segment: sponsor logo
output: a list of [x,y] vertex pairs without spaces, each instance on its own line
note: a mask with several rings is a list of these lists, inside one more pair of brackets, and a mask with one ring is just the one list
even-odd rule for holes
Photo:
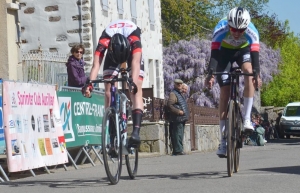
[[243,63],[246,62],[250,62],[250,54],[247,54],[243,55]]

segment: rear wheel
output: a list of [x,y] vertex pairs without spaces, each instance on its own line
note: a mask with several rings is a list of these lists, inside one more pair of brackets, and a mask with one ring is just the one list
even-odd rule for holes
[[122,166],[122,149],[121,138],[119,133],[117,130],[116,111],[112,108],[107,108],[104,115],[102,124],[103,128],[102,133],[102,144],[103,160],[107,176],[111,184],[117,184],[119,180],[121,174]]
[[129,151],[128,155],[125,155],[126,164],[128,173],[130,178],[133,179],[134,179],[137,173],[138,167],[138,149],[136,148],[131,148],[127,150]]
[[231,177],[233,173],[234,160],[235,144],[234,135],[233,137],[235,122],[235,115],[234,102],[232,99],[229,104],[228,116],[228,120],[226,126],[227,126],[226,131],[227,129],[227,172],[229,177]]

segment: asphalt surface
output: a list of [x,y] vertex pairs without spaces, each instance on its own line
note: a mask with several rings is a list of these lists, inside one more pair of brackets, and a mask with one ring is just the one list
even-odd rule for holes
[[276,140],[268,142],[266,146],[245,146],[241,151],[240,170],[231,177],[227,177],[226,164],[226,159],[221,159],[216,156],[214,152],[194,152],[188,155],[178,156],[158,156],[144,157],[139,160],[139,167],[137,179],[133,180],[129,179],[125,165],[123,165],[122,177],[117,185],[110,185],[106,178],[104,167],[99,163],[94,168],[89,164],[85,164],[76,170],[70,166],[66,172],[61,168],[57,170],[52,170],[53,174],[44,174],[33,177],[28,177],[8,182],[0,183],[0,192],[11,193],[18,192],[27,193],[53,193],[57,192],[70,193],[85,192],[94,193],[99,192],[103,193],[107,192],[114,193],[126,192],[137,193],[182,193],[186,192],[231,193],[236,193],[240,192],[249,193],[255,193],[259,192],[266,193],[289,193],[300,192],[300,163],[299,158],[300,138]]

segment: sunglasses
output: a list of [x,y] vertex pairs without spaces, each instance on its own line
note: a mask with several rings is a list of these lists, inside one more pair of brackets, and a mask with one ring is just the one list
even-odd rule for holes
[[75,51],[75,53],[78,53],[83,54],[83,51]]
[[230,27],[230,31],[232,32],[236,32],[243,33],[246,29],[247,28],[242,29],[238,29]]

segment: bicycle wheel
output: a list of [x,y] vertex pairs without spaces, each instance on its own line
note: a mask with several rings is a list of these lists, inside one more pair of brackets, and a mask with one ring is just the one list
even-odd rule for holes
[[111,184],[117,184],[119,180],[121,174],[122,166],[122,147],[120,134],[117,130],[116,121],[116,111],[112,108],[107,108],[104,115],[102,124],[103,128],[102,133],[102,144],[103,160],[107,176]]
[[[235,128],[237,128],[233,130],[235,134],[233,135],[235,135],[234,139],[235,137],[234,144],[235,142],[234,159],[234,172],[236,172],[237,173],[239,169],[239,165],[240,151],[240,147],[241,149],[243,145],[242,126],[242,118],[240,113],[237,108],[236,111],[236,120],[236,124]],[[237,107],[238,109],[238,106]]]
[[229,177],[231,177],[233,173],[234,158],[235,146],[235,141],[232,139],[235,137],[233,137],[235,122],[235,115],[234,102],[232,99],[229,104],[228,116],[228,120],[226,126],[227,126],[226,131],[227,129],[227,172]]
[[130,178],[133,179],[134,179],[137,173],[138,167],[138,149],[136,148],[131,148],[127,150],[129,151],[128,155],[125,155],[126,164],[128,173]]

